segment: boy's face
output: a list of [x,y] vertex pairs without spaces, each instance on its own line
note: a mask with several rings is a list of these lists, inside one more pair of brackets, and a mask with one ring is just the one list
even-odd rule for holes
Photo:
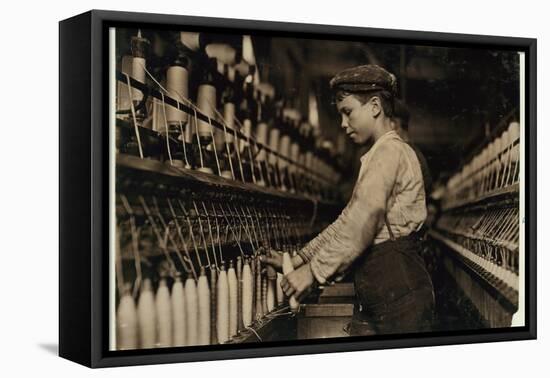
[[364,144],[372,137],[375,121],[380,112],[380,107],[377,103],[378,97],[373,97],[363,104],[353,95],[349,95],[337,101],[337,110],[342,116],[342,121],[341,126],[349,137],[357,144]]

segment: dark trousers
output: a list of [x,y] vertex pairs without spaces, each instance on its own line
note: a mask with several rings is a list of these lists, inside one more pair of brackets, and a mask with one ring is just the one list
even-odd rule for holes
[[356,295],[356,304],[352,321],[350,325],[350,336],[381,334],[425,332],[430,330],[433,317],[434,303],[434,294],[432,282],[419,253],[422,246],[420,238],[415,234],[387,241],[370,247],[354,264],[354,280]]

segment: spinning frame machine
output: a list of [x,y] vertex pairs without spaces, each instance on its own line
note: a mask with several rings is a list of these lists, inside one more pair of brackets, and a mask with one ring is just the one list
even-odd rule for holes
[[[283,99],[275,103],[272,85],[260,82],[250,36],[243,36],[240,43],[212,38],[200,33],[172,33],[173,50],[167,63],[153,76],[147,62],[151,42],[139,32],[131,37],[130,48],[117,67],[116,164],[116,350],[248,342],[296,336],[286,323],[300,307],[294,298],[285,298],[279,286],[282,275],[260,265],[259,256],[270,249],[284,251],[284,273],[290,270],[289,257],[337,217],[343,204],[338,188],[342,161],[330,143],[321,139],[312,126]],[[519,237],[520,124],[514,121],[499,129],[499,133],[448,181],[441,200],[442,212],[429,235],[444,252],[441,261],[490,328],[509,326],[519,306]]]
[[[259,256],[272,248],[283,252],[285,273],[289,270],[288,257],[334,220],[342,206],[336,186],[340,178],[333,149],[314,134],[311,125],[283,100],[276,104],[272,101],[273,91],[269,84],[259,83],[250,36],[242,36],[242,51],[228,43],[218,43],[199,33],[173,33],[171,42],[177,47],[160,80],[151,73],[147,61],[151,42],[139,31],[131,38],[129,51],[123,56],[117,70],[116,143],[116,328],[116,350],[260,341],[266,335],[272,338],[278,327],[265,327],[278,319],[292,316],[299,308],[294,298],[285,298],[280,287],[281,274],[260,265]],[[195,80],[195,102],[189,98],[191,74]]]

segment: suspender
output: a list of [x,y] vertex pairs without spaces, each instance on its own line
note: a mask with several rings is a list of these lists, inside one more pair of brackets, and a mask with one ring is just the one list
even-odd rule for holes
[[390,240],[394,241],[396,240],[391,228],[388,220],[387,213],[385,213],[384,216],[384,221],[389,233],[390,239]]

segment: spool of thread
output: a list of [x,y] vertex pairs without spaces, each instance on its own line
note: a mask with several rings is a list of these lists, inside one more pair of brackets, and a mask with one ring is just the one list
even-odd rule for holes
[[121,295],[116,315],[116,334],[117,350],[129,350],[138,348],[138,316],[134,300],[132,296],[129,286],[125,286],[124,291]]
[[172,287],[171,298],[171,302],[173,326],[173,346],[186,346],[187,327],[185,301],[185,296],[183,284],[180,278],[177,277]]
[[[280,135],[280,131],[278,128],[274,127],[270,129],[269,136],[269,148],[273,151],[278,152]],[[276,165],[278,161],[278,157],[274,154],[270,154],[268,158],[268,162],[272,165]]]
[[211,337],[210,344],[217,344],[217,304],[218,300],[217,281],[217,272],[215,266],[211,264],[210,269],[210,299],[211,307],[210,316],[211,326],[210,331]]
[[276,305],[276,287],[277,273],[272,266],[268,265],[266,269],[267,281],[266,279],[267,284],[266,303],[267,308],[267,312],[273,311]]
[[[141,83],[145,83],[146,77],[145,66],[146,68],[146,62],[145,58],[141,57],[131,57],[131,73],[127,72],[130,76]],[[140,96],[138,100],[140,100],[144,97],[142,92],[136,89]]]
[[[209,84],[201,84],[199,87],[197,100],[198,106],[201,112],[206,115],[212,119],[216,118],[215,117],[215,111],[214,107],[216,106],[216,89],[213,85]],[[212,127],[210,123],[202,120],[198,120],[198,132],[200,137],[210,140]]]
[[[245,148],[249,147],[249,143],[247,138],[250,138],[252,135],[252,123],[250,119],[245,119],[243,122],[243,127],[242,131],[246,138],[240,140],[240,150],[242,154],[245,150]],[[245,157],[248,158],[248,156]]]
[[[127,83],[122,82],[118,81],[117,84],[117,110],[122,111],[127,111],[131,109],[131,101],[130,94],[128,91],[128,87]],[[131,77],[133,77],[132,68],[132,61],[133,57],[130,55],[126,55],[122,57],[121,68],[121,72],[127,74]],[[133,98],[133,89],[131,98]]]
[[[291,141],[290,136],[287,135],[283,135],[280,140],[279,151],[279,153],[283,156],[288,158],[290,154],[290,147]],[[288,161],[284,159],[280,159],[279,162],[279,167],[285,169],[288,165]]]
[[216,326],[217,332],[217,340],[221,345],[229,340],[230,332],[230,301],[228,277],[223,264],[222,266],[219,275],[217,290],[217,322]]
[[[223,133],[222,135],[224,136],[226,146],[221,146],[221,150],[226,155],[227,163],[222,170],[221,176],[228,179],[234,179],[233,174],[236,173],[231,171],[231,164],[234,164],[229,160],[233,159],[234,149],[235,149],[234,142],[234,136],[232,132],[234,129],[234,122],[236,109],[234,103],[230,101],[226,101],[223,106],[223,115],[225,127],[225,131],[219,130],[218,134]],[[234,165],[232,169],[237,169]]]
[[[168,68],[166,75],[166,89],[171,97],[183,103],[182,97],[186,99],[188,98],[188,89],[189,73],[187,69],[181,66],[172,66]],[[175,107],[167,105],[166,108],[166,115],[168,124],[174,124],[178,126],[180,121],[184,126],[187,121],[187,113],[180,110]]]
[[[123,73],[140,82],[145,84],[145,68],[146,60],[141,57],[136,57],[129,55],[125,55],[122,59],[121,70]],[[143,93],[139,90],[135,88],[131,88],[131,99],[129,98],[128,85],[122,82],[118,82],[118,91],[117,95],[118,99],[118,110],[129,110],[131,107],[130,101],[138,102],[143,99]]]
[[517,122],[511,122],[508,128],[508,129],[510,135],[510,139],[512,144],[517,142],[519,140],[520,136],[520,124]]
[[182,44],[183,44],[188,48],[193,51],[198,51],[200,48],[200,34],[195,32],[180,32],[180,40]]
[[211,319],[210,306],[210,291],[208,285],[208,281],[206,276],[204,267],[201,267],[200,275],[198,281],[197,287],[198,297],[198,305],[199,309],[198,320],[198,345],[208,345],[210,342]]
[[252,291],[252,319],[255,319],[256,309],[256,265],[254,256],[252,256],[249,263],[250,265],[252,280],[251,289],[252,287],[251,293]]
[[258,285],[256,273],[257,272],[256,255],[255,257],[254,255],[250,257],[250,269],[252,272],[252,319],[253,323],[256,318],[256,291],[262,289],[257,287]]
[[[286,275],[290,274],[294,269],[291,259],[291,258],[288,252],[284,252],[283,255],[283,274]],[[289,299],[289,302],[290,308],[292,312],[297,312],[299,309],[299,304],[293,294]]]
[[199,310],[198,299],[197,286],[195,280],[190,277],[186,279],[185,288],[186,311],[187,331],[187,345],[198,345],[198,324]]
[[[152,129],[157,132],[164,134],[166,129],[165,122],[163,104],[161,100],[153,97],[150,101],[152,101],[153,106],[152,117]],[[167,84],[163,81],[161,81],[161,85],[165,86]]]
[[251,269],[248,260],[245,260],[243,267],[242,278],[242,315],[243,323],[244,327],[249,327],[252,323],[252,304],[253,300],[252,293],[252,286],[253,278]]
[[156,343],[156,309],[154,296],[150,279],[146,278],[143,282],[141,287],[137,310],[138,314],[139,335],[140,341],[140,348],[154,348]]
[[224,132],[225,131],[214,127],[213,129],[214,135],[214,147],[218,153],[219,154],[223,151],[225,151],[225,143],[226,137]]
[[237,294],[237,332],[241,332],[243,325],[243,302],[242,298],[243,290],[243,262],[240,256],[237,259],[237,283],[238,287]]
[[230,262],[227,274],[228,283],[229,299],[229,337],[236,335],[238,330],[238,287],[237,276],[233,265],[233,261]]
[[[228,129],[234,130],[235,119],[236,113],[236,108],[234,103],[230,102],[226,102],[223,106],[223,111],[224,121]],[[225,140],[227,144],[232,144],[234,140],[234,135],[230,132],[225,133]]]
[[[261,145],[262,146],[267,146],[268,140],[268,127],[267,123],[263,122],[262,122],[258,124],[256,133],[257,139],[257,140]],[[265,149],[261,148],[257,156],[257,160],[261,162],[265,162],[266,161],[266,157],[267,155]]]
[[255,288],[255,319],[258,320],[262,318],[264,313],[262,303],[262,286],[261,267],[259,259],[255,257],[254,262],[256,267],[255,272],[255,278],[256,276],[255,283],[256,281]]
[[163,277],[160,282],[157,291],[155,301],[157,316],[157,324],[158,338],[157,347],[168,347],[172,346],[172,313],[170,295],[166,281]]
[[[291,160],[295,163],[299,163],[300,148],[299,144],[294,142],[293,142],[290,147],[290,156]],[[295,164],[292,164],[289,168],[292,173],[296,173],[297,171],[296,167],[297,168]]]
[[279,306],[283,304],[285,299],[284,293],[281,286],[282,281],[283,277],[283,274],[277,272],[276,285],[275,284],[276,290],[276,295],[277,303]]

